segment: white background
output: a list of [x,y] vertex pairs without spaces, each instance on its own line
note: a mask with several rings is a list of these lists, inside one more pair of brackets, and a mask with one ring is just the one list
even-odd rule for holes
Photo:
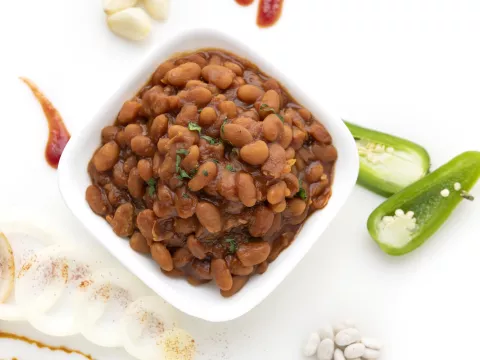
[[[2,218],[40,219],[47,226],[60,228],[78,236],[84,245],[96,250],[97,246],[65,208],[57,188],[55,171],[46,165],[43,153],[47,135],[46,121],[36,101],[17,76],[26,76],[35,81],[61,113],[71,133],[75,134],[153,47],[186,28],[211,27],[227,32],[248,43],[302,86],[327,108],[354,122],[404,136],[425,146],[432,155],[433,169],[464,150],[479,149],[480,111],[480,1],[473,0],[286,0],[281,21],[272,29],[258,29],[255,24],[256,7],[240,8],[231,0],[172,0],[172,9],[168,23],[156,25],[149,40],[135,45],[115,37],[107,29],[99,0],[82,1],[62,0],[0,1],[0,157],[1,161],[0,212]],[[260,305],[244,317],[226,324],[210,324],[188,317],[183,325],[194,334],[200,349],[199,359],[302,359],[301,350],[305,337],[323,322],[353,318],[363,333],[383,339],[386,346],[383,359],[393,360],[448,359],[472,358],[470,349],[478,344],[480,251],[480,202],[463,203],[446,224],[429,242],[412,254],[393,259],[380,251],[369,238],[365,224],[369,213],[382,201],[380,197],[357,187],[343,210],[307,256],[283,283]],[[26,325],[0,322],[0,329],[13,331],[55,344],[67,345],[91,353],[97,359],[129,359],[123,352],[91,346],[81,337],[62,339],[49,338],[35,332]],[[61,359],[63,355],[30,349],[18,343],[1,340],[0,358],[39,359]],[[480,186],[472,191],[480,198]]]

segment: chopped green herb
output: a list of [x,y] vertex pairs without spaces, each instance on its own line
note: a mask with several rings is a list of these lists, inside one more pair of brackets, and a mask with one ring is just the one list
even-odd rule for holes
[[198,109],[197,113],[198,111],[199,115],[201,113],[203,109]]
[[176,172],[178,173],[180,170],[180,166],[181,160],[182,160],[180,155],[177,154],[176,157]]
[[237,244],[234,238],[228,238],[224,240],[229,244],[229,252],[231,253],[235,253],[237,249]]
[[202,172],[204,176],[208,176],[208,171],[207,170],[203,170],[203,172]]
[[150,197],[153,197],[155,193],[156,189],[156,182],[154,178],[150,178],[147,182],[148,186],[148,193]]
[[284,120],[285,121],[283,116],[278,113],[271,107],[264,103],[264,104],[261,105],[259,109],[261,110],[265,110],[266,111],[271,112],[277,116],[284,124]]
[[220,141],[217,139],[210,137],[211,136],[202,135],[201,138],[202,138],[208,142],[212,145],[215,145],[219,143]]
[[195,176],[196,172],[197,174],[198,169],[196,168],[192,169],[190,172],[190,176],[193,176],[191,177]]
[[220,162],[216,159],[212,159],[210,160],[217,164]]
[[228,119],[228,117],[225,117],[221,126],[221,134],[224,134],[224,126],[225,126]]
[[236,172],[235,168],[230,164],[227,164],[226,167],[227,170],[231,172]]
[[184,155],[188,155],[189,153],[189,151],[185,149],[179,149],[175,152],[178,154]]
[[179,170],[179,174],[178,174],[180,179],[186,179],[184,178],[191,179],[191,177],[187,172],[180,168]]
[[299,186],[300,186],[299,190],[296,195],[297,196],[304,200],[308,199],[307,198],[307,194],[306,191],[302,186],[302,182],[300,179]]
[[191,122],[189,122],[188,125],[188,129],[192,131],[199,131],[197,132],[201,133],[202,129],[198,124]]
[[182,196],[184,198],[190,198],[189,194],[187,193],[183,193]]

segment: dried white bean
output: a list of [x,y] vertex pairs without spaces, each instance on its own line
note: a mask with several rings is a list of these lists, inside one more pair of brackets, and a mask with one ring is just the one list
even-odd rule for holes
[[343,354],[342,350],[337,348],[334,353],[334,360],[345,360],[344,354]]
[[361,341],[366,347],[370,349],[379,350],[382,348],[382,344],[378,339],[374,338],[372,338],[362,337]]
[[128,8],[133,7],[136,5],[138,0],[103,0],[103,8],[105,12],[105,13],[110,14],[109,15]]
[[341,331],[346,329],[349,328],[345,323],[346,322],[342,322],[338,323],[333,326],[334,334],[336,334]]
[[365,359],[375,359],[379,358],[380,354],[380,351],[368,348],[366,348],[364,354],[361,356]]
[[333,329],[331,325],[326,325],[322,327],[319,330],[320,339],[322,340],[327,338],[333,340],[334,340],[334,336]]
[[349,328],[341,331],[336,334],[335,339],[335,343],[339,346],[346,346],[354,343],[360,340],[361,336],[359,331],[357,329],[353,328]]
[[153,18],[157,20],[166,20],[168,16],[169,2],[169,0],[143,0],[143,3],[146,10],[150,15]]
[[332,360],[333,355],[334,351],[334,342],[330,339],[325,339],[320,342],[320,343],[317,350],[317,359],[320,360]]
[[314,356],[317,351],[317,349],[320,343],[320,337],[318,333],[311,333],[304,348],[304,355],[307,356]]
[[151,22],[149,17],[143,9],[139,8],[129,8],[108,16],[107,23],[112,32],[122,37],[132,40],[142,40],[149,35],[151,28]]
[[345,348],[344,353],[346,359],[353,359],[358,358],[364,355],[366,349],[364,344],[360,343],[356,343],[350,345]]

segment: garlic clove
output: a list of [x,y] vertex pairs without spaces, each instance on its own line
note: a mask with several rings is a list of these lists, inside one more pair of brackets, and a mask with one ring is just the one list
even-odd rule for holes
[[153,19],[160,20],[166,20],[168,16],[169,6],[169,0],[144,0],[143,3],[146,10]]
[[133,7],[137,4],[138,0],[103,0],[103,8],[106,14],[110,15],[112,14],[128,8]]
[[120,36],[130,40],[138,41],[147,37],[151,30],[151,22],[149,17],[143,9],[139,8],[129,8],[107,16],[107,23],[111,31]]

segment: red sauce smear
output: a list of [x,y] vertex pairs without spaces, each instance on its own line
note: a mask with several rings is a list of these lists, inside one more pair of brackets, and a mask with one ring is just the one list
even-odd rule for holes
[[52,104],[31,80],[23,77],[19,77],[30,89],[39,102],[47,119],[49,130],[49,134],[47,144],[45,150],[45,157],[48,164],[52,167],[56,169],[60,160],[60,158],[65,147],[70,138],[70,135],[59,113]]
[[[80,351],[71,349],[61,346],[50,346],[36,340],[30,339],[26,337],[19,335],[14,334],[0,331],[0,338],[4,338],[9,339],[25,342],[36,346],[40,349],[48,349],[52,351],[61,351],[68,354],[76,354],[80,355],[89,360],[94,360],[91,355],[85,354]],[[11,360],[16,359],[15,357]]]
[[252,4],[254,0],[236,0],[237,3],[242,6],[247,6]]
[[283,0],[260,0],[258,11],[257,20],[257,25],[260,27],[268,27],[273,25],[277,22],[281,15],[283,3]]

